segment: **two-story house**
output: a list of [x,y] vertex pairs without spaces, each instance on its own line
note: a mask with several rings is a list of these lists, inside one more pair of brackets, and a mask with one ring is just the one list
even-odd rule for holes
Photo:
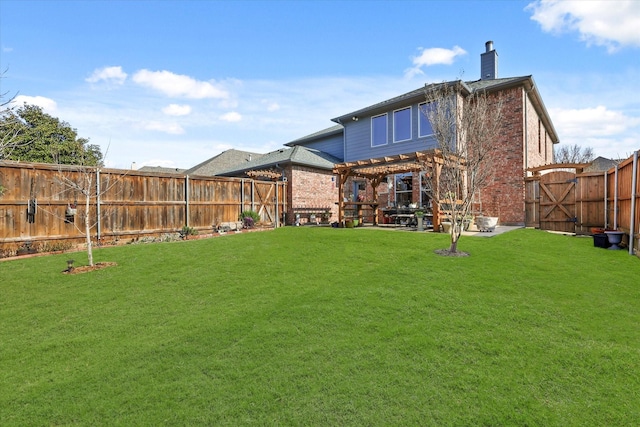
[[[485,52],[481,54],[481,79],[473,81],[461,82],[464,89],[460,96],[467,96],[475,91],[483,90],[490,96],[500,94],[503,100],[503,122],[500,140],[500,155],[494,161],[497,167],[493,183],[478,196],[485,216],[498,216],[502,225],[525,225],[525,194],[524,179],[527,168],[553,162],[553,145],[559,142],[557,134],[532,76],[498,78],[498,54],[493,48],[493,42],[487,42]],[[290,147],[302,146],[311,149],[329,153],[343,162],[354,162],[376,159],[383,162],[386,157],[434,149],[437,145],[428,119],[421,111],[426,102],[425,91],[422,87],[399,96],[334,118],[335,126],[288,143]],[[397,174],[387,177],[388,185],[381,185],[377,196],[380,206],[425,205],[424,183],[418,172]],[[344,196],[355,200],[363,192],[370,196],[371,186],[366,180],[352,179],[345,187]],[[324,197],[335,202],[338,198],[337,189],[333,187],[325,191]],[[297,194],[297,199],[303,199],[305,195]],[[303,188],[297,188],[296,192],[304,192]],[[311,190],[317,199],[318,192]]]

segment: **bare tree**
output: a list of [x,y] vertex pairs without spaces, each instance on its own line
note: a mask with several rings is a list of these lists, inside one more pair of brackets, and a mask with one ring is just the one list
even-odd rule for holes
[[470,218],[473,211],[475,199],[480,194],[481,190],[491,184],[494,174],[499,145],[499,137],[503,112],[503,101],[499,94],[491,95],[483,91],[473,91],[460,81],[425,86],[426,105],[423,111],[431,124],[437,147],[437,154],[433,163],[429,166],[432,170],[425,190],[431,199],[437,202],[443,201],[447,206],[442,206],[447,218],[451,223],[449,253],[457,253],[459,240],[462,234],[465,219]]
[[576,144],[570,146],[562,146],[557,150],[555,151],[554,155],[556,163],[588,163],[594,160],[595,156],[591,147],[582,147]]
[[[80,195],[85,208],[82,214],[82,227],[75,224],[75,216],[77,213],[77,206],[68,205],[65,217],[66,222],[72,222],[78,231],[83,234],[86,240],[86,247],[89,265],[94,267],[93,254],[93,244],[91,238],[91,229],[96,227],[100,214],[100,199],[119,182],[124,175],[120,175],[117,179],[111,181],[111,174],[107,174],[107,179],[104,179],[99,167],[78,165],[68,166],[59,165],[56,180],[61,184],[65,191],[73,193],[75,201],[75,195]],[[97,207],[94,213],[91,209],[92,204]]]

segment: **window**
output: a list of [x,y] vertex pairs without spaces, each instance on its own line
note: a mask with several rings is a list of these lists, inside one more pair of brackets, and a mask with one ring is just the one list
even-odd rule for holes
[[387,114],[376,116],[371,118],[371,133],[372,137],[371,143],[372,147],[382,146],[387,144]]
[[431,206],[430,198],[428,189],[429,190],[431,183],[429,182],[431,178],[429,174],[425,172],[421,172],[420,175],[421,186],[420,190],[421,190],[420,194],[421,194],[420,206]]
[[403,174],[395,174],[395,186],[396,196],[395,198],[397,207],[408,207],[412,202],[412,192],[413,177],[411,173],[407,173]]
[[353,183],[353,187],[354,201],[362,202],[365,201],[366,197],[366,181],[354,181]]
[[393,115],[394,121],[394,142],[399,142],[409,140],[411,139],[411,107],[410,107],[394,111]]
[[433,130],[430,122],[427,115],[432,107],[432,104],[423,103],[419,105],[419,115],[418,126],[419,124],[418,135],[420,137],[424,137],[429,136],[433,134]]

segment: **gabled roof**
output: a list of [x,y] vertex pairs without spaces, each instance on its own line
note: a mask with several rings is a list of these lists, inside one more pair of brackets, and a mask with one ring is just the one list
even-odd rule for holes
[[235,175],[253,170],[265,169],[290,163],[320,169],[333,170],[334,165],[340,162],[340,160],[324,152],[301,146],[296,146],[292,148],[282,148],[266,154],[255,160],[250,161],[224,171],[221,171],[218,175],[226,176]]
[[584,169],[584,172],[602,172],[607,171],[615,166],[621,162],[621,160],[612,159],[606,158],[599,156],[591,162],[589,166]]
[[[341,124],[347,121],[366,115],[374,115],[380,113],[386,112],[397,107],[405,106],[410,103],[422,101],[426,101],[425,92],[425,88],[424,86],[414,90],[398,96],[372,105],[332,119],[332,121]],[[446,84],[455,83],[453,82],[449,82]]]
[[263,154],[249,152],[233,149],[229,149],[185,171],[186,174],[191,175],[212,176],[216,175],[221,171],[227,170],[233,167],[245,164],[256,159],[260,158]]
[[[439,83],[440,84],[454,85],[460,83],[463,91],[463,95],[482,90],[489,92],[494,92],[519,86],[523,86],[525,90],[528,94],[533,105],[549,133],[553,143],[559,143],[559,138],[536,86],[532,76],[489,79],[464,82],[459,81],[454,81]],[[425,87],[422,87],[404,94],[338,117],[333,119],[334,122],[341,124],[356,117],[373,115],[386,112],[393,109],[402,107],[412,103],[425,101]]]
[[292,147],[294,146],[312,142],[316,140],[323,139],[330,136],[334,135],[338,135],[343,133],[344,127],[340,124],[338,124],[333,126],[311,134],[297,139],[283,145]]

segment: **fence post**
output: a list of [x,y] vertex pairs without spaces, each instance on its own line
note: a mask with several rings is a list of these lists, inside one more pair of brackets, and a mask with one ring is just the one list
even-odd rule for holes
[[101,237],[101,200],[100,177],[100,170],[98,166],[96,169],[96,212],[97,220],[96,218],[97,230],[97,239],[99,244]]
[[613,230],[617,230],[618,226],[617,221],[618,223],[618,214],[617,216],[618,208],[618,174],[619,166],[617,163],[615,167],[614,186],[614,207],[613,216],[614,214],[613,223]]
[[274,181],[275,189],[275,208],[274,206],[275,214],[275,228],[277,229],[279,226],[279,211],[278,207],[279,193],[279,184],[277,180]]
[[189,213],[190,215],[189,208],[189,176],[185,174],[185,224],[188,228],[190,223],[189,220]]
[[240,204],[240,213],[244,212],[245,211],[244,207],[245,193],[245,178],[241,179]]
[[630,220],[629,248],[629,254],[633,255],[635,246],[634,243],[635,228],[635,224],[636,198],[637,175],[638,159],[638,151],[634,152],[632,175],[631,203]]

